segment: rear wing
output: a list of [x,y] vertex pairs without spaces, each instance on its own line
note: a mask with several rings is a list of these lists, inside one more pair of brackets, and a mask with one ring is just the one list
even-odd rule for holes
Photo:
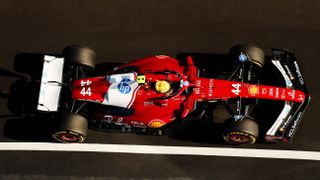
[[282,110],[278,117],[274,123],[266,133],[266,140],[271,142],[280,140],[284,142],[288,142],[291,141],[295,133],[302,118],[304,112],[306,108],[310,101],[310,96],[297,61],[297,59],[294,53],[285,50],[277,49],[272,50],[273,55],[271,61],[273,64],[279,71],[284,79],[286,88],[289,88],[302,91],[305,95],[305,100],[302,102],[294,102],[286,101]]
[[61,89],[62,88],[63,68],[64,62],[64,58],[58,58],[54,56],[45,55],[44,58],[43,70],[42,72],[40,88],[38,101],[37,110],[50,112],[59,110],[58,109]]

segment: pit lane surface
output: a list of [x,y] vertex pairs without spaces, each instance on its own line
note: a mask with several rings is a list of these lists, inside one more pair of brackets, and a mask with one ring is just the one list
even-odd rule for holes
[[[320,138],[317,133],[320,126],[318,119],[319,105],[319,60],[320,4],[312,1],[261,1],[257,2],[245,1],[218,1],[214,2],[208,1],[96,1],[92,2],[76,1],[57,1],[47,2],[27,1],[23,3],[19,1],[2,1],[0,8],[0,32],[1,38],[0,61],[0,87],[1,91],[0,138],[1,142],[23,142],[34,141],[47,142],[49,138],[45,134],[46,123],[39,119],[31,119],[24,121],[12,115],[7,106],[7,99],[11,85],[18,79],[9,73],[13,68],[13,61],[17,53],[41,53],[60,54],[63,47],[72,44],[85,44],[96,50],[99,62],[121,62],[156,54],[175,55],[182,52],[226,53],[234,44],[245,43],[257,44],[269,53],[271,47],[286,48],[296,53],[300,60],[303,75],[309,88],[312,100],[304,116],[303,120],[292,144],[257,144],[253,146],[236,147],[236,148],[281,149],[320,151]],[[69,179],[142,178],[225,179],[274,179],[318,179],[320,163],[316,161],[286,160],[204,156],[129,154],[107,153],[45,152],[1,151],[0,178],[53,179]],[[175,139],[164,136],[159,137],[129,134],[90,132],[86,143],[152,145],[210,147],[230,147],[214,141],[201,142],[202,133],[197,131],[190,138]]]

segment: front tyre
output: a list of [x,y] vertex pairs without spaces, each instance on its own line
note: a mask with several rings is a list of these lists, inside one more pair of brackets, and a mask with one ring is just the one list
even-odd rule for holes
[[68,114],[64,114],[60,117],[60,121],[57,127],[53,132],[52,135],[54,139],[60,142],[67,143],[73,143],[75,142],[80,143],[84,141],[87,135],[88,126],[88,122],[86,118],[81,115],[77,114],[66,113]]
[[242,62],[249,61],[254,64],[260,67],[261,69],[264,65],[265,57],[264,51],[260,48],[254,45],[236,45],[230,49],[230,53],[229,53],[233,59],[237,59]]
[[254,120],[254,119],[249,117],[245,117],[240,120],[234,123],[229,124],[226,129],[223,135],[224,140],[228,143],[231,144],[238,144],[236,145],[245,144],[253,144],[255,143],[259,133],[259,129],[258,125]]

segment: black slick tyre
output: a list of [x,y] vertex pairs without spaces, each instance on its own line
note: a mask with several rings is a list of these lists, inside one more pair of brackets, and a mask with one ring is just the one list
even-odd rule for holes
[[88,126],[88,122],[86,118],[81,115],[77,114],[65,113],[67,114],[63,114],[59,119],[59,122],[56,129],[55,128],[52,134],[53,138],[60,142],[67,143],[71,143],[76,142],[80,143],[84,141],[87,135]]
[[249,117],[245,117],[240,120],[236,122],[228,124],[226,127],[224,134],[223,132],[223,137],[226,142],[230,144],[254,144],[256,141],[259,133],[259,129],[258,125],[254,120],[253,118]]
[[262,68],[264,66],[265,56],[264,51],[260,48],[254,45],[236,45],[230,49],[230,54],[233,59],[239,59],[239,57],[242,53],[243,54],[246,56],[243,58],[248,58],[248,60],[254,64],[255,64]]
[[73,45],[72,45],[64,48],[63,53],[63,55],[67,64],[73,64],[85,66],[93,68],[95,68],[95,63],[96,55],[94,51],[90,48],[85,46]]

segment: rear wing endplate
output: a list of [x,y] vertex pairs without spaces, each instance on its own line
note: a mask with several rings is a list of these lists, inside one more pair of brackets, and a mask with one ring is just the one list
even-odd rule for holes
[[61,88],[62,84],[63,72],[64,58],[58,58],[54,56],[45,55],[44,57],[44,61],[42,74],[38,101],[37,110],[43,111],[54,112],[58,110]]

